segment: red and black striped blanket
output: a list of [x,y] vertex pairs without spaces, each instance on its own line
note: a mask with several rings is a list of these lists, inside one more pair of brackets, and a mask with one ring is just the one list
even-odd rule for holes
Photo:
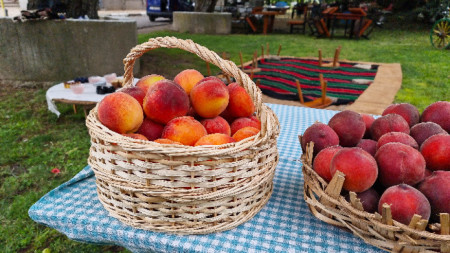
[[[359,97],[374,79],[377,73],[378,65],[372,65],[370,69],[364,69],[355,67],[356,63],[350,63],[340,62],[339,68],[321,67],[318,66],[318,60],[294,58],[286,58],[277,59],[259,59],[257,67],[262,70],[253,74],[253,81],[260,80],[260,88],[264,94],[275,98],[287,100],[299,100],[296,84],[296,78],[300,82],[303,96],[305,101],[310,101],[321,96],[321,88],[319,80],[319,74],[322,73],[327,83],[327,96],[337,98],[336,104],[344,104],[353,102]],[[360,79],[369,80],[369,84],[358,84],[355,80]],[[245,67],[247,70],[253,67],[250,65]]]

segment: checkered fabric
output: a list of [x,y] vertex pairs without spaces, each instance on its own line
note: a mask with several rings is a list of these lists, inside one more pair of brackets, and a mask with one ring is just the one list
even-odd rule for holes
[[29,209],[29,216],[35,221],[53,228],[63,233],[73,240],[91,243],[120,245],[134,252],[279,252],[382,252],[382,250],[372,247],[350,233],[321,221],[312,215],[303,199],[303,179],[300,160],[301,150],[297,136],[305,131],[307,127],[317,121],[325,123],[337,112],[333,111],[269,104],[280,120],[281,126],[281,133],[278,140],[280,160],[276,170],[273,195],[265,207],[252,219],[234,229],[224,232],[205,235],[192,235],[184,236],[140,230],[123,224],[115,218],[110,217],[97,198],[95,178],[91,168],[87,166],[71,180],[53,190],[43,197]]

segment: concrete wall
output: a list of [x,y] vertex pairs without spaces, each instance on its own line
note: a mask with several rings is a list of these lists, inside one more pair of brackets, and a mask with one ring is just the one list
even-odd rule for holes
[[[123,60],[129,52],[137,43],[137,35],[136,22],[131,20],[112,21],[108,20],[53,20],[31,21],[23,23],[13,23],[11,19],[0,18],[0,80],[21,81],[65,81],[81,76],[102,75],[115,72],[120,75],[124,73]],[[134,69],[135,74],[140,70],[138,61]]]
[[207,34],[231,34],[231,13],[215,13],[193,12],[173,12],[173,30],[180,32],[185,32]]
[[106,10],[145,10],[146,8],[146,0],[103,0],[102,3],[102,8]]

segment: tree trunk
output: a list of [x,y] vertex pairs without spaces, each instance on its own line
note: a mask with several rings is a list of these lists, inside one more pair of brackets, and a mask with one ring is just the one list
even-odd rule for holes
[[218,0],[196,0],[195,3],[195,11],[198,12],[213,12],[216,4]]

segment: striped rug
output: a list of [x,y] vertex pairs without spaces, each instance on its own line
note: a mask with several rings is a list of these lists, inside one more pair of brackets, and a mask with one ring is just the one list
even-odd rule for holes
[[[327,96],[337,98],[336,104],[344,104],[351,103],[359,97],[370,84],[357,84],[352,80],[361,79],[373,81],[377,73],[378,65],[372,65],[370,69],[363,69],[355,67],[356,63],[352,63],[340,62],[340,67],[336,68],[322,67],[318,67],[318,60],[282,57],[278,59],[259,59],[257,66],[262,71],[254,73],[253,81],[260,80],[260,88],[264,94],[278,99],[299,101],[295,79],[299,79],[301,86],[303,95],[305,101],[310,101],[321,96],[321,89],[319,79],[319,74],[322,73],[327,83]],[[249,65],[244,68],[249,69],[253,66]]]

